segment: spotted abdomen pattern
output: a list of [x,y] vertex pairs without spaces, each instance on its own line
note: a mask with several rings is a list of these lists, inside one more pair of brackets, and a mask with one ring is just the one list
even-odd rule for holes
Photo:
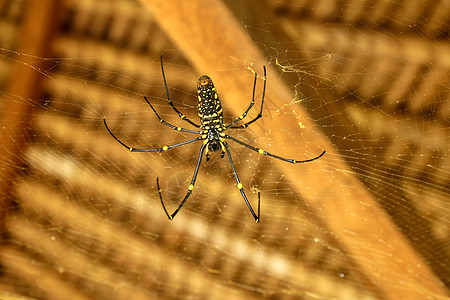
[[216,128],[221,130],[225,129],[223,123],[223,112],[221,104],[219,98],[212,81],[208,76],[204,75],[199,78],[197,86],[198,96],[198,115],[200,119],[201,123],[201,129],[206,130],[212,128]]

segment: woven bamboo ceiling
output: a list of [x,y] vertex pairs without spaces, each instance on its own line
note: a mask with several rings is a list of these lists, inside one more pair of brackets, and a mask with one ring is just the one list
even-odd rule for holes
[[[450,86],[449,1],[268,1],[247,1],[65,0],[4,0],[0,2],[0,166],[1,200],[0,299],[448,299],[450,282],[450,159],[449,154]],[[219,151],[199,160],[200,142],[194,142],[159,153],[132,153],[108,134],[103,119],[116,138],[129,147],[153,149],[184,142],[199,136],[187,131],[198,130],[184,119],[200,123],[197,113],[197,79],[205,74],[212,78],[221,101],[226,125],[242,114],[251,103],[255,78],[255,104],[242,124],[259,116],[265,78],[267,83],[262,117],[243,130],[231,128],[225,132],[252,147],[247,147],[228,138],[235,174],[226,152],[222,159]],[[326,151],[320,159],[296,165],[258,153],[258,149],[297,161],[310,159]],[[241,186],[256,212],[260,195],[261,223],[256,223],[240,192]],[[170,215],[192,189],[192,194],[173,220],[167,219],[160,197]],[[188,130],[174,130],[163,124],[144,99],[144,95],[163,121]],[[167,92],[161,70],[161,56],[167,85]],[[198,165],[195,187],[191,180]],[[170,103],[184,116],[180,119]]]

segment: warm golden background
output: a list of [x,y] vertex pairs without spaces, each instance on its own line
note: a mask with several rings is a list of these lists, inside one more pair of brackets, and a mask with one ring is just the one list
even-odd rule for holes
[[[0,0],[0,198],[1,204],[0,299],[448,299],[450,282],[450,160],[449,156],[450,86],[450,1],[413,1],[247,0],[243,1],[69,0]],[[102,125],[105,117],[112,131],[131,147],[154,148],[192,138],[160,124],[142,97],[146,94],[165,121],[192,129],[168,107],[159,62],[162,54],[170,95],[177,107],[197,123],[195,80],[204,73],[212,77],[223,103],[226,122],[241,114],[250,102],[254,72],[262,76],[262,65],[267,66],[267,91],[263,117],[246,131],[237,130],[230,133],[246,142],[282,156],[303,160],[328,151],[319,161],[294,166],[265,157],[230,142],[236,167],[251,203],[256,208],[257,191],[261,192],[261,223],[256,225],[237,189],[227,160],[214,155],[208,164],[203,160],[193,195],[173,221],[169,221],[162,210],[156,189],[156,176],[160,177],[162,192],[170,213],[184,196],[196,164],[200,144],[194,144],[162,153],[131,153],[114,141]],[[257,78],[256,104],[249,117],[255,117],[261,103],[262,77]]]

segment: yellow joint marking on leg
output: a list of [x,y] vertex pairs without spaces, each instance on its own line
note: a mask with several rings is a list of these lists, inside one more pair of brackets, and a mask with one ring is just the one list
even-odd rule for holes
[[192,184],[190,184],[188,188],[188,189],[192,191],[194,189],[194,185]]
[[160,119],[160,122],[163,123],[165,121],[162,119]]
[[203,143],[203,144],[207,144],[209,141],[209,139],[206,139]]
[[244,115],[242,115],[238,118],[241,119],[245,118],[244,117]]
[[130,146],[129,151],[133,151],[133,148],[131,147]]
[[169,216],[169,219],[172,220],[173,220],[173,218],[170,214]]
[[261,221],[259,219],[255,219],[255,222],[258,223]]
[[264,154],[264,150],[260,149],[258,149],[258,153],[263,154]]
[[239,189],[242,189],[243,187],[242,183],[239,182],[237,185],[238,190]]
[[186,118],[187,117],[183,114],[179,117],[182,119]]
[[163,146],[162,149],[163,151],[167,151],[168,150],[168,146]]
[[[226,141],[222,138],[220,137],[219,137],[219,140],[222,142]],[[222,144],[222,149],[224,147]]]
[[[222,137],[224,137],[226,134],[223,132],[222,131],[219,135]],[[220,128],[219,131],[221,130]]]
[[178,131],[181,131],[181,128],[180,127],[176,127],[177,132]]
[[293,164],[297,163],[297,161],[295,160],[293,160]]
[[203,138],[201,139],[206,139],[207,135],[205,134],[201,136]]

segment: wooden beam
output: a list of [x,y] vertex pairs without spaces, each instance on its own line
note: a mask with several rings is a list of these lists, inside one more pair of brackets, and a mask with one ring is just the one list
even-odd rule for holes
[[1,167],[0,180],[0,189],[2,193],[0,205],[0,232],[3,232],[4,224],[4,217],[10,207],[12,198],[12,188],[14,179],[19,171],[22,160],[21,156],[31,131],[29,122],[32,111],[39,99],[41,90],[40,83],[48,63],[45,59],[49,51],[53,34],[57,27],[58,11],[61,0],[29,0],[27,5],[20,33],[18,54],[14,58],[14,64],[9,84],[2,95],[3,108],[0,117],[0,163]]
[[[448,296],[443,285],[434,275],[427,264],[415,251],[372,196],[358,180],[336,150],[325,137],[316,131],[306,112],[299,106],[295,106],[296,113],[303,115],[302,120],[306,128],[289,126],[290,135],[272,135],[273,143],[284,145],[286,153],[298,153],[299,149],[286,138],[293,136],[303,136],[314,146],[309,148],[309,155],[326,150],[325,156],[309,165],[289,166],[282,162],[274,161],[279,166],[297,191],[321,219],[332,235],[336,237],[363,273],[377,289],[377,293],[388,299],[406,299],[443,298]],[[263,64],[268,66],[267,72],[269,75],[267,97],[272,105],[279,107],[290,103],[294,96],[285,83],[275,76],[269,77],[277,72],[265,60],[261,52],[254,44],[238,21],[222,2],[218,0],[203,1],[199,0],[173,0],[169,1],[149,0],[142,0],[152,12],[159,25],[179,48],[183,51],[186,58],[202,73],[226,83],[227,89],[220,91],[222,101],[229,105],[235,115],[239,115],[248,104],[248,99],[242,99],[241,91],[247,91],[251,77],[243,71],[251,62],[251,69],[261,72]],[[271,130],[281,131],[286,129],[286,124],[299,124],[295,116],[286,114],[283,118],[283,124],[271,123]],[[259,136],[265,136],[265,129],[255,126],[251,129]]]

